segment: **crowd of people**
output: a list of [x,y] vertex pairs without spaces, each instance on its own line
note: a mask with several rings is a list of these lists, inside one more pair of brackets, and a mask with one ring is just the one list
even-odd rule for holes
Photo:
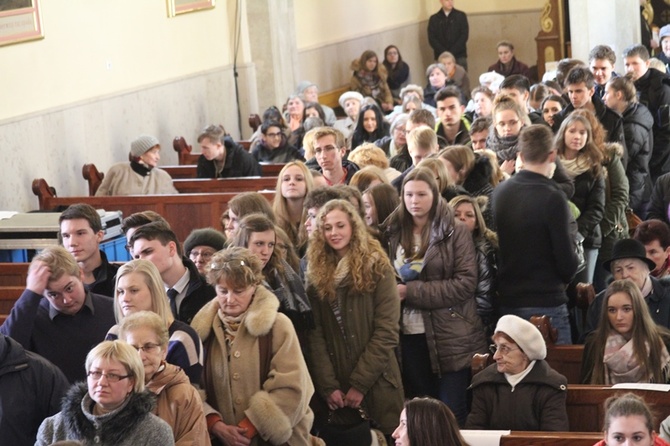
[[[568,431],[567,380],[546,363],[547,343],[530,316],[547,315],[557,332],[556,344],[585,343],[581,379],[586,384],[670,383],[670,75],[649,67],[650,54],[642,44],[624,49],[625,75],[612,72],[617,56],[609,46],[596,45],[586,61],[562,60],[553,79],[533,83],[534,71],[514,57],[514,45],[506,40],[497,44],[498,59],[472,89],[467,69],[468,18],[448,0],[441,0],[442,8],[429,20],[428,33],[435,60],[425,71],[425,86],[410,83],[411,73],[398,45],[386,46],[381,60],[371,49],[352,62],[351,88],[338,99],[344,117],[319,102],[317,84],[301,81],[282,108],[268,108],[247,152],[218,125],[206,126],[197,138],[201,151],[196,174],[201,178],[257,176],[262,162],[283,163],[272,203],[256,192],[241,193],[231,200],[218,228],[196,228],[181,241],[161,215],[145,210],[125,217],[122,226],[132,260],[120,266],[110,263],[100,247],[104,230],[97,211],[87,204],[73,204],[59,216],[61,247],[46,248],[31,260],[25,290],[0,329],[0,358],[21,368],[24,378],[10,381],[21,401],[1,398],[0,428],[18,444],[46,445],[70,439],[86,444],[317,445],[343,432],[337,426],[362,426],[366,444],[467,444],[458,428],[490,430]],[[158,167],[161,146],[156,138],[144,134],[131,143],[130,160],[110,168],[97,195],[176,193],[169,176]],[[631,394],[607,402],[603,444],[621,444],[622,438],[634,437],[638,444],[662,444],[645,402]],[[472,377],[471,357],[491,351],[493,364]],[[595,292],[586,312],[577,307],[585,283]],[[12,417],[10,407],[29,409],[30,416]],[[670,42],[670,28],[663,28],[660,42]]]

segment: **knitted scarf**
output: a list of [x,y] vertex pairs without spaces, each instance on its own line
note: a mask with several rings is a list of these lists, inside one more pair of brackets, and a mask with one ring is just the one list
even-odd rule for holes
[[583,156],[578,156],[574,159],[568,160],[561,156],[561,162],[565,169],[565,170],[569,177],[573,179],[578,176],[590,169],[591,167],[589,160]]
[[[643,368],[643,365],[639,364],[634,353],[634,346],[632,340],[627,340],[619,333],[612,331],[609,335],[606,342],[603,360],[605,367],[605,384],[649,382],[652,380],[651,374]],[[661,363],[665,371],[670,367],[670,355],[664,345],[661,354]],[[649,346],[647,342],[646,346],[648,354]]]

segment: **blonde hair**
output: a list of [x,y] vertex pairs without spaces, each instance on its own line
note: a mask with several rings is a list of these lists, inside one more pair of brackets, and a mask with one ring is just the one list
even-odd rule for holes
[[362,193],[368,188],[373,181],[377,180],[385,184],[390,184],[384,172],[379,168],[369,164],[368,166],[360,170],[353,175],[348,185],[357,188]]
[[163,281],[157,268],[151,261],[141,259],[137,259],[128,262],[121,266],[117,272],[116,277],[114,295],[114,313],[116,322],[119,323],[125,318],[120,309],[120,304],[118,294],[119,281],[123,276],[134,273],[140,274],[148,288],[151,296],[151,311],[157,314],[167,328],[175,320],[168,303],[168,299]]
[[412,130],[407,137],[407,143],[408,147],[417,147],[434,151],[437,149],[438,145],[437,136],[434,130],[430,128],[426,127],[420,127]]
[[452,184],[452,182],[449,176],[448,172],[444,163],[437,158],[424,158],[416,167],[423,167],[428,169],[435,174],[438,187],[441,194],[446,188]]
[[133,380],[133,391],[136,393],[142,392],[145,387],[145,374],[143,364],[137,350],[124,341],[117,340],[111,341],[104,341],[99,344],[88,353],[85,362],[85,368],[88,374],[94,361],[104,359],[117,361],[123,365],[129,378]]
[[372,165],[384,170],[389,167],[389,161],[383,150],[372,143],[364,143],[359,146],[349,153],[348,160],[356,164],[361,168]]
[[120,323],[118,333],[119,339],[123,340],[129,332],[139,328],[148,328],[157,336],[159,346],[164,347],[168,345],[169,339],[169,332],[168,328],[157,314],[149,311],[141,311],[128,316]]
[[231,286],[235,288],[246,288],[250,286],[257,285],[263,281],[262,264],[258,257],[250,252],[247,248],[239,247],[230,247],[215,253],[207,267],[207,273],[206,277],[209,284],[215,287],[219,283],[224,280]]
[[65,275],[77,277],[77,278],[81,277],[81,271],[79,266],[74,257],[66,249],[61,246],[51,246],[53,247],[48,247],[33,257],[30,267],[32,269],[37,262],[42,262],[46,264],[50,270],[49,281],[53,281],[58,280]]
[[306,210],[303,210],[300,220],[296,226],[291,220],[289,214],[286,198],[283,197],[281,190],[284,175],[289,168],[294,166],[300,169],[304,179],[306,188],[304,199],[307,195],[314,187],[312,174],[305,164],[300,161],[293,161],[286,164],[281,170],[278,176],[276,185],[275,194],[272,204],[272,209],[278,226],[283,229],[290,239],[291,243],[295,246],[300,246],[306,241],[306,232],[304,226],[307,217]]

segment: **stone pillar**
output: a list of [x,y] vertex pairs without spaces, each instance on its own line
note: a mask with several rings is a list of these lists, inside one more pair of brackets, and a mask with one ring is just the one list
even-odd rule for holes
[[609,45],[615,51],[617,58],[615,69],[618,73],[624,73],[622,54],[623,50],[630,45],[640,43],[640,7],[639,0],[569,0],[569,9],[572,57],[588,63],[588,53],[595,46],[599,44]]

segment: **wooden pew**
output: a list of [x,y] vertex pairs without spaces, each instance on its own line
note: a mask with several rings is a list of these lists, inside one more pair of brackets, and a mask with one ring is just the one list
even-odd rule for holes
[[584,345],[562,345],[548,346],[546,361],[552,368],[566,377],[569,384],[580,384],[581,366],[584,348]]
[[[186,143],[185,138],[180,136],[174,138],[173,143],[173,148],[178,154],[179,164],[184,165],[197,164],[199,158],[202,153],[192,153],[192,146]],[[245,150],[250,151],[250,141],[247,140],[235,141],[242,146]]]
[[604,402],[608,397],[632,392],[642,397],[649,404],[653,411],[661,417],[660,422],[670,413],[670,392],[664,392],[648,390],[638,390],[614,389],[608,386],[588,385],[578,385],[568,385],[567,398],[567,410],[570,428],[571,432],[601,432],[605,413]]
[[[49,186],[44,179],[35,179],[32,188],[33,192],[38,198],[40,210],[50,210],[61,209],[75,203],[88,203],[97,209],[114,210],[122,211],[123,216],[146,210],[152,210],[158,213],[168,220],[179,239],[183,241],[194,228],[209,227],[220,228],[220,216],[227,208],[227,204],[237,193],[208,193],[157,195],[102,197],[79,196],[71,197],[57,197],[51,193]],[[270,201],[274,198],[274,192],[263,192],[264,196]]]
[[17,301],[25,289],[26,287],[25,283],[21,286],[0,286],[0,314],[9,314],[16,301]]
[[25,287],[29,263],[0,263],[0,286],[4,287],[11,286],[21,286]]
[[599,441],[603,439],[603,434],[600,432],[543,432],[521,431],[513,431],[508,435],[502,436],[500,440],[500,446],[526,446],[530,445],[539,446],[592,446]]
[[[194,165],[181,165],[161,166],[161,169],[165,170],[173,179],[197,178],[197,165],[193,164]],[[261,170],[261,176],[266,177],[277,177],[286,164],[284,163],[270,163],[260,162]]]
[[339,102],[339,97],[345,92],[350,90],[349,84],[345,86],[339,87],[325,92],[321,92],[318,99],[320,104],[326,105],[334,109],[340,107]]

